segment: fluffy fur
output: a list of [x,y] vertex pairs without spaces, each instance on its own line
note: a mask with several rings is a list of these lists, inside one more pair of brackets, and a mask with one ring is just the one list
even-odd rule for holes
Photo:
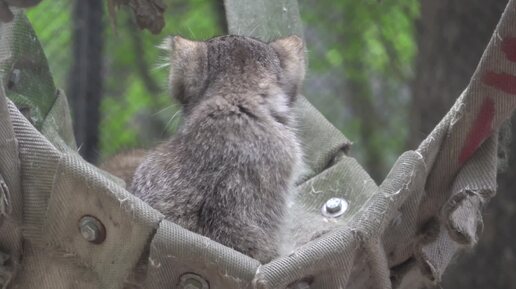
[[286,209],[286,201],[293,188],[295,173],[301,162],[301,149],[293,127],[293,104],[304,76],[304,52],[302,40],[295,36],[280,39],[270,43],[264,43],[252,38],[237,36],[222,36],[203,42],[192,41],[177,37],[170,39],[171,67],[170,83],[173,96],[182,105],[184,120],[176,135],[150,152],[136,171],[131,188],[133,193],[164,214],[167,219],[266,263],[278,255],[279,231]]
[[123,180],[128,187],[132,183],[132,179],[137,168],[143,160],[147,153],[147,151],[142,149],[135,149],[120,153],[105,160],[99,167],[99,168],[104,170]]

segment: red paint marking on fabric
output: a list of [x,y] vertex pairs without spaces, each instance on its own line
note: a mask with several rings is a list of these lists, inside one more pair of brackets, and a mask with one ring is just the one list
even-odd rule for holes
[[516,38],[510,37],[503,40],[501,45],[501,49],[505,54],[508,60],[513,61],[511,62],[516,62]]
[[458,159],[461,166],[471,157],[480,146],[487,137],[491,134],[492,130],[492,124],[495,114],[495,109],[493,100],[488,97],[483,101],[480,110],[467,137]]
[[495,88],[507,93],[516,95],[516,77],[512,75],[505,73],[496,73],[492,71],[488,71],[483,75],[482,81],[487,85]]

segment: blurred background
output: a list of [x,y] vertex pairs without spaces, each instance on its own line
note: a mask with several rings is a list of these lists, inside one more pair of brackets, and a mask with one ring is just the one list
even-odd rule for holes
[[[434,127],[466,86],[508,0],[320,0],[299,2],[309,57],[309,68],[303,93],[326,117],[354,143],[351,152],[377,182],[381,182],[396,159],[404,150],[416,148],[419,143]],[[99,0],[48,0],[26,11],[45,50],[57,86],[65,89],[72,108],[76,138],[82,155],[90,162],[97,163],[114,154],[127,149],[153,146],[174,132],[181,118],[178,105],[172,101],[167,91],[167,55],[156,48],[167,35],[181,35],[187,38],[200,40],[228,33],[222,0],[163,0],[167,7],[165,14],[166,26],[158,36],[138,29],[130,11],[123,8],[118,11],[115,19],[109,17],[107,1]],[[484,231],[477,247],[456,260],[445,276],[441,288],[501,288],[516,288],[516,234],[513,230],[516,213],[516,161],[513,157],[516,152],[516,145],[504,134],[500,156],[499,188],[497,196],[486,210]],[[512,131],[508,124],[504,130]]]

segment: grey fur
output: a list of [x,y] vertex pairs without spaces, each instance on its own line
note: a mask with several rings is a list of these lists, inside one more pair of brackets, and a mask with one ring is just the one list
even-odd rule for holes
[[280,39],[268,44],[252,38],[237,36],[222,36],[203,42],[196,42],[177,37],[171,40],[171,82],[173,96],[183,105],[183,123],[175,136],[149,153],[137,170],[131,188],[133,193],[163,213],[167,219],[259,260],[264,263],[276,257],[278,253],[279,231],[286,209],[286,201],[292,190],[296,171],[301,165],[301,148],[293,127],[294,118],[292,106],[304,76],[304,53],[302,40],[295,36]]

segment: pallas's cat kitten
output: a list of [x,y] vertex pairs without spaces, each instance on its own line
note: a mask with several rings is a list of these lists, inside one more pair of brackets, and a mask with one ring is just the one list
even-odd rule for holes
[[286,209],[286,201],[293,188],[295,173],[301,162],[301,148],[293,127],[294,116],[293,105],[304,76],[304,47],[301,38],[293,36],[266,43],[252,38],[239,36],[222,36],[202,42],[188,40],[180,37],[171,38],[169,44],[171,59],[170,84],[173,96],[182,106],[183,122],[175,135],[169,140],[150,151],[136,170],[131,187],[133,193],[164,214],[166,218],[192,231],[203,235],[265,263],[276,257],[278,253],[279,231]]

